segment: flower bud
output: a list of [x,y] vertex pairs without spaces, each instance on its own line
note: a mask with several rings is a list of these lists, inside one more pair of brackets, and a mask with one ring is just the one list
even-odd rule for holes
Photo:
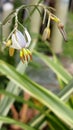
[[50,28],[46,27],[44,30],[42,37],[43,42],[44,41],[50,38]]

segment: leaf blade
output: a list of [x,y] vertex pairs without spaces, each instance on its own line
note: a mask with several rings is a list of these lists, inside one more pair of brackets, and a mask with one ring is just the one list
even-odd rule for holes
[[[65,105],[59,98],[49,91],[48,92],[47,94],[44,87],[42,90],[42,87],[35,87],[35,83],[34,82],[32,83],[30,79],[26,76],[25,75],[23,76],[16,71],[12,66],[2,61],[0,61],[0,71],[4,74],[16,84],[22,89],[25,91],[27,91],[32,96],[38,100],[46,106],[59,118],[67,125],[68,125],[69,128],[73,128],[73,111],[67,106],[65,106]],[[36,91],[36,95],[35,93]]]
[[60,63],[59,65],[47,56],[38,52],[34,51],[34,52],[37,56],[43,60],[44,63],[45,61],[45,64],[51,68],[62,80],[63,81],[67,84],[68,84],[68,83],[72,78],[72,76],[67,72],[68,71],[64,69]]

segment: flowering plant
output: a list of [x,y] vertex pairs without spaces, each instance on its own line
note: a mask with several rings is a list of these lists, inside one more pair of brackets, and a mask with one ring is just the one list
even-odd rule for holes
[[[43,24],[45,23],[46,16],[48,16],[48,20],[47,25],[43,32],[42,39],[43,40],[45,41],[46,40],[50,38],[50,32],[51,34],[50,27],[50,21],[52,20],[57,23],[57,25],[60,31],[63,36],[64,40],[67,41],[67,39],[63,24],[62,23],[58,17],[57,17],[52,13],[51,13],[50,9],[54,10],[53,8],[49,7],[48,8],[44,5],[40,3],[39,4],[31,5],[25,6],[27,5],[23,5],[11,13],[11,15],[14,14],[15,19],[15,23],[14,28],[10,34],[9,35],[6,41],[4,41],[5,46],[8,46],[9,48],[9,52],[10,56],[13,56],[14,52],[15,49],[19,51],[20,51],[20,58],[24,64],[24,61],[28,61],[30,57],[31,61],[32,59],[32,55],[30,50],[26,48],[30,47],[29,46],[31,42],[31,37],[27,29],[19,22],[18,18],[18,14],[21,9],[26,8],[33,6],[42,7],[44,9]],[[20,24],[22,28],[23,26],[24,31],[24,35],[19,29],[18,31],[18,26]],[[3,23],[5,24],[5,20]],[[10,18],[10,15],[9,16]]]
[[[4,127],[8,128],[9,129],[20,129],[20,127],[24,130],[24,129],[28,130],[32,130],[39,129],[43,130],[44,127],[47,126],[49,130],[69,130],[73,129],[73,111],[72,109],[73,105],[72,100],[73,102],[73,95],[72,97],[73,89],[73,80],[71,75],[62,67],[54,53],[53,54],[52,58],[50,58],[46,55],[38,52],[39,51],[34,51],[37,57],[38,57],[44,62],[47,67],[47,71],[49,67],[50,68],[51,68],[57,76],[60,84],[61,88],[65,86],[66,86],[61,92],[57,92],[57,94],[55,94],[49,90],[37,83],[30,79],[24,72],[28,64],[23,64],[20,62],[16,68],[1,60],[0,61],[0,77],[3,76],[0,79],[5,78],[5,86],[4,90],[0,90],[0,129],[3,128],[1,124],[5,123]],[[33,51],[35,46],[35,41],[34,39],[31,43],[31,37],[29,33],[27,28],[22,25],[19,21],[18,16],[19,11],[24,8],[26,9],[27,8],[32,6],[40,12],[39,8],[37,7],[42,7],[44,10],[43,24],[45,23],[46,17],[47,15],[47,24],[42,34],[42,36],[41,40],[45,41],[49,39],[50,37],[51,32],[50,23],[52,19],[55,23],[56,23],[58,28],[63,36],[66,42],[67,40],[66,35],[63,24],[62,23],[60,19],[54,15],[51,11],[51,8],[53,11],[53,8],[48,7],[40,3],[37,4],[31,5],[23,5],[19,7],[19,8],[15,10],[3,21],[2,25],[3,25],[13,16],[15,20],[15,23],[13,29],[9,35],[4,41],[3,47],[8,47],[10,56],[13,56],[14,52],[14,50],[17,50],[20,54],[20,58],[22,61],[24,63],[29,61],[29,59],[32,59],[31,51]],[[19,109],[17,109],[18,105],[17,103],[17,108],[13,103],[14,100],[22,103],[24,104],[21,104]],[[46,76],[44,72],[46,67],[44,66],[43,65],[44,70],[41,74],[41,80],[42,78],[44,82],[45,81],[45,76]],[[12,114],[9,113],[10,118],[8,117],[4,117],[8,115],[9,110],[11,110]],[[23,28],[23,32],[20,31],[19,26],[19,25]],[[21,91],[22,89],[23,91],[23,96],[21,92],[20,96],[15,96],[18,95]],[[10,124],[10,125],[6,127],[6,124],[6,123]],[[39,79],[40,74],[39,74],[37,79]],[[42,62],[40,62],[41,66],[42,68]],[[50,83],[46,85],[49,87]],[[9,80],[6,81],[7,77]],[[4,87],[4,81],[3,83],[2,81],[3,85]],[[48,75],[46,78],[49,78]],[[7,95],[5,97],[4,93],[5,94]],[[46,43],[48,42],[43,42]],[[1,88],[1,83],[0,86]],[[38,100],[33,100],[36,99]],[[69,109],[68,107],[69,104]]]

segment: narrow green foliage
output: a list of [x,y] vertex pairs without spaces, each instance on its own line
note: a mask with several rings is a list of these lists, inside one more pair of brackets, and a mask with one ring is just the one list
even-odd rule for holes
[[26,129],[27,130],[37,130],[25,124],[12,119],[7,117],[0,116],[0,121],[3,121],[4,123],[11,124],[15,124],[19,126],[24,130]]
[[51,68],[62,80],[63,81],[67,84],[72,78],[72,76],[62,67],[63,66],[59,64],[59,65],[52,59],[51,59],[47,56],[43,54],[41,54],[38,52],[34,51],[34,52],[37,56],[43,60],[44,63],[45,61],[45,64]]
[[13,67],[6,63],[2,61],[0,61],[0,72],[1,72],[14,82],[16,84],[23,90],[26,91],[32,96],[38,100],[46,106],[59,118],[70,128],[73,128],[73,111],[60,100],[59,98],[49,91],[47,92],[45,88],[43,88],[34,82],[29,79],[26,75],[23,76],[16,71]]

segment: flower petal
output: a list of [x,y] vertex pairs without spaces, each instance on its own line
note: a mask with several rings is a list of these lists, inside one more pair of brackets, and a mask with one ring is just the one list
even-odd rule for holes
[[17,49],[20,49],[28,47],[31,41],[31,38],[26,28],[25,29],[25,36],[18,30],[14,33],[12,35],[12,45],[10,47]]
[[20,44],[19,44],[15,35],[16,34],[12,34],[12,45],[9,47],[13,48],[18,49],[20,50],[21,48]]
[[23,48],[26,46],[26,40],[24,36],[21,32],[17,30],[16,33],[17,40],[20,46]]
[[27,38],[26,46],[24,47],[28,47],[30,45],[31,39],[30,35],[25,27],[25,34]]

